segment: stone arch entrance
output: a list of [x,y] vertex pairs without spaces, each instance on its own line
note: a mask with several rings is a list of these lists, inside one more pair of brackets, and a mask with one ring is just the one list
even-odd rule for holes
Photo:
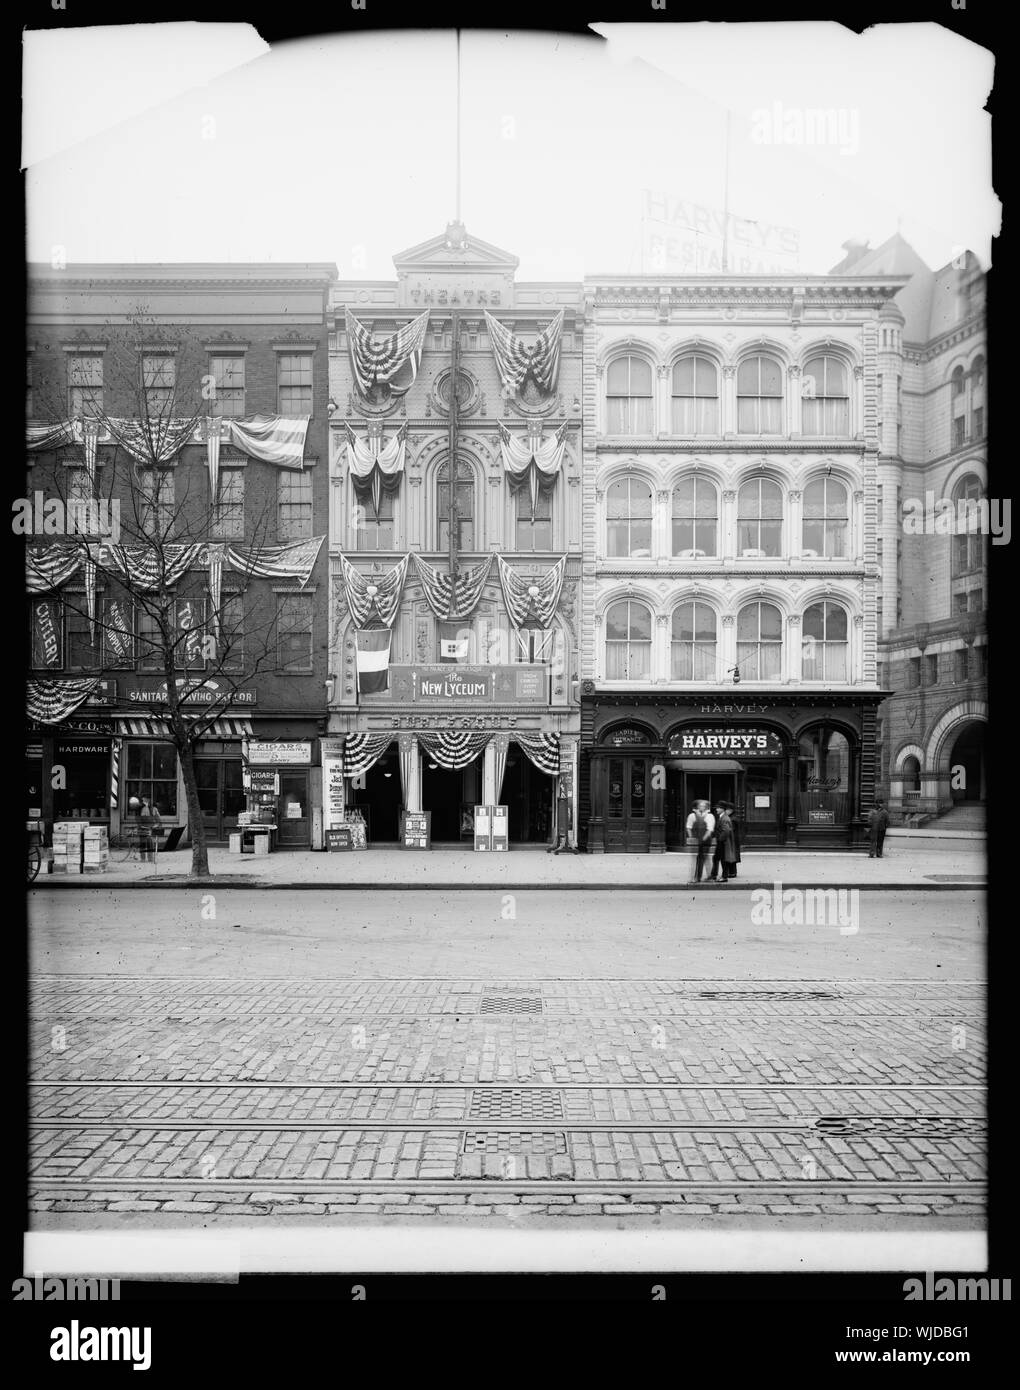
[[972,721],[962,726],[952,743],[949,756],[950,778],[950,788],[953,805],[984,803],[986,795],[985,770],[985,724],[981,721]]

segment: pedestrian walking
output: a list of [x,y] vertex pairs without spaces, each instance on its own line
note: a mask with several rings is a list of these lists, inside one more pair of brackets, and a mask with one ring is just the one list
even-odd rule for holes
[[715,818],[709,810],[709,802],[703,799],[695,800],[694,806],[686,821],[686,831],[688,843],[693,847],[695,862],[692,883],[700,883],[707,862],[713,836],[715,832]]
[[734,826],[726,803],[722,803],[719,808],[719,813],[716,819],[716,855],[721,871],[721,881],[726,882],[735,876],[734,841]]
[[883,846],[890,819],[883,800],[879,798],[875,802],[868,816],[869,847],[869,857],[883,857]]
[[556,801],[556,842],[546,851],[556,854],[571,850],[570,835],[572,807],[567,785],[561,781]]
[[162,836],[162,826],[160,814],[147,797],[143,796],[141,800],[139,815],[140,838],[143,858],[150,862],[154,857],[156,846],[156,835]]
[[741,859],[741,832],[740,821],[733,803],[724,802],[724,808],[728,813],[732,829],[732,859],[729,864],[729,878],[735,878],[737,874],[737,865]]
[[726,877],[723,866],[723,852],[724,838],[720,833],[720,821],[722,817],[725,803],[721,801],[714,807],[716,829],[711,867],[708,877],[708,881],[716,882]]

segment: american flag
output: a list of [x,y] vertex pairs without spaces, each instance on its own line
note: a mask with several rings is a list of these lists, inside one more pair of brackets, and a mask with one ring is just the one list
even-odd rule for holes
[[485,315],[498,371],[505,387],[512,391],[520,390],[530,374],[541,391],[550,392],[555,388],[558,371],[564,312],[561,308],[556,316],[542,331],[533,346],[528,347],[505,326],[486,311]]
[[[365,396],[372,387],[381,384],[389,384],[392,392],[403,395],[417,375],[430,313],[425,311],[410,323],[386,338],[376,341],[362,323],[345,306],[345,321],[354,376],[360,393]],[[393,385],[393,379],[409,360],[411,364],[411,380],[402,386]]]

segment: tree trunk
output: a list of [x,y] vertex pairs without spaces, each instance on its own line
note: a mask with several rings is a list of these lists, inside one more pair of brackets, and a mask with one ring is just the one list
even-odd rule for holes
[[194,751],[192,743],[189,739],[179,751],[192,844],[192,860],[190,877],[207,877],[209,872],[205,825],[199,801],[194,762]]

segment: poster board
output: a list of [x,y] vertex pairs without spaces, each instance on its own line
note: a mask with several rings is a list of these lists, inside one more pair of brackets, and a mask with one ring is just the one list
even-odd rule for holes
[[400,814],[400,844],[403,849],[429,849],[431,838],[431,811],[413,812],[402,810]]
[[508,808],[505,804],[492,807],[492,834],[491,845],[493,852],[507,851],[509,838],[508,827]]
[[474,810],[474,850],[488,852],[491,848],[492,820],[492,807],[485,805],[475,805]]
[[350,851],[354,850],[354,836],[350,827],[343,826],[329,829],[325,832],[326,846],[327,851],[335,852]]

